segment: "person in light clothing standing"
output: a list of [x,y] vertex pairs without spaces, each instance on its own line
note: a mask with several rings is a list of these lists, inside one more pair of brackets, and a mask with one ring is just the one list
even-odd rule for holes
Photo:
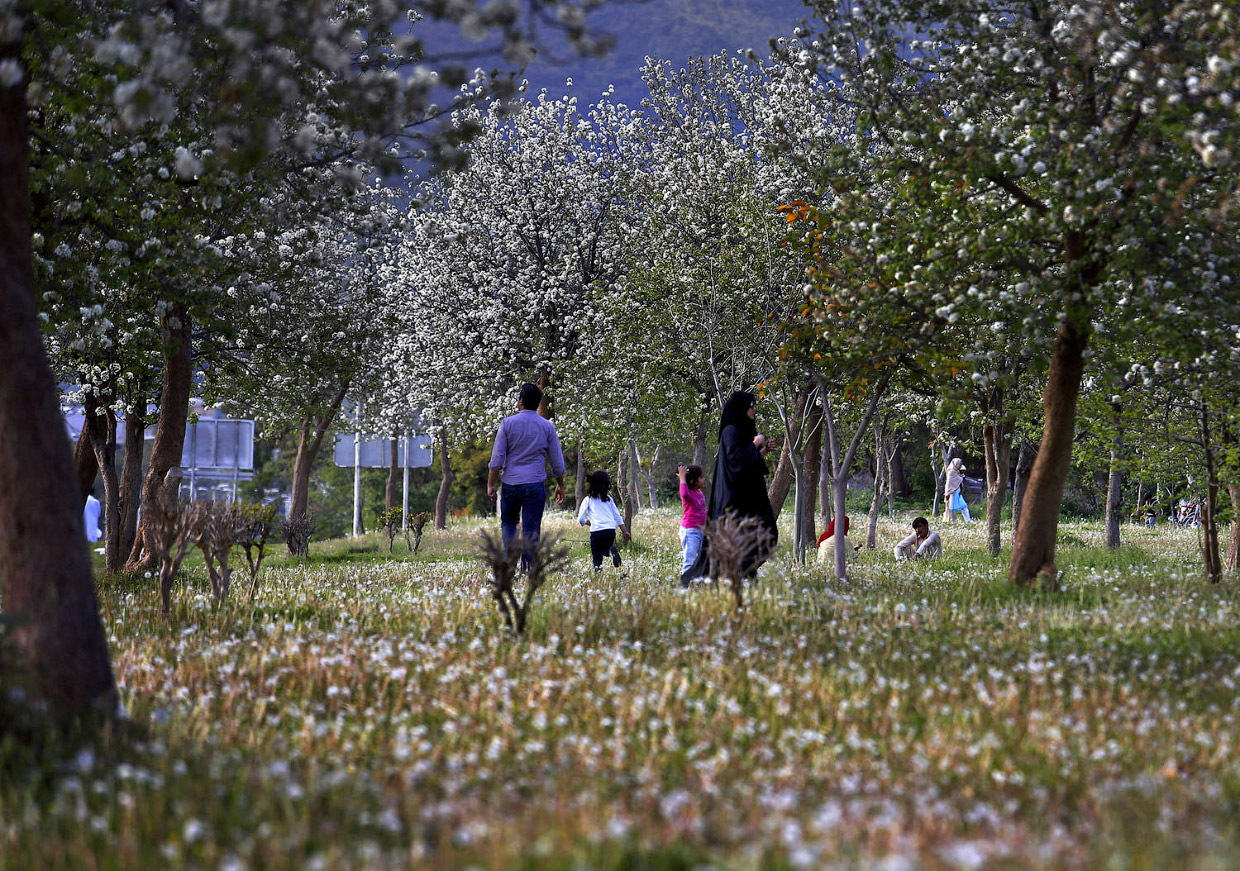
[[92,492],[87,495],[84,510],[84,522],[86,538],[91,543],[97,542],[101,536],[100,526],[101,504]]
[[952,460],[947,470],[945,483],[946,507],[943,521],[952,522],[954,513],[959,513],[965,521],[971,521],[971,515],[966,501],[963,494],[964,472],[962,458],[958,457]]
[[[518,403],[518,413],[504,419],[499,426],[489,466],[487,494],[494,501],[499,495],[499,510],[503,543],[507,547],[515,536],[518,518],[522,526],[524,545],[521,563],[522,569],[528,569],[532,554],[540,538],[542,518],[546,503],[546,469],[548,462],[556,482],[555,499],[561,506],[565,500],[564,484],[565,462],[557,431],[553,423],[539,415],[537,410],[542,400],[542,391],[531,382],[521,386]],[[502,482],[502,494],[496,487]]]
[[578,515],[578,521],[581,525],[591,527],[590,542],[594,570],[600,572],[604,556],[610,554],[614,566],[619,567],[621,563],[621,556],[615,544],[618,529],[626,541],[632,538],[615,503],[609,494],[611,483],[607,471],[599,470],[592,473],[587,481],[586,497],[582,502]]

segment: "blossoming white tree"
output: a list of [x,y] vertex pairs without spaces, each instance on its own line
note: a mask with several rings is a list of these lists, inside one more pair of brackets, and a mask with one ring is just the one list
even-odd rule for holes
[[[530,57],[532,44],[523,14],[550,13],[575,48],[588,53],[601,47],[586,29],[583,8],[568,0],[529,0],[486,4],[427,2],[353,5],[315,1],[281,8],[257,2],[186,4],[147,8],[119,4],[30,6],[6,0],[0,8],[0,435],[7,447],[0,465],[0,597],[6,610],[24,616],[15,639],[20,659],[39,693],[59,712],[72,718],[93,708],[111,708],[115,693],[94,597],[85,545],[63,547],[64,532],[82,528],[69,449],[62,438],[56,387],[41,345],[36,309],[29,184],[29,96],[42,85],[37,77],[56,73],[55,52],[88,50],[106,71],[83,96],[106,114],[103,123],[139,130],[148,124],[172,123],[188,103],[198,107],[213,135],[213,151],[234,166],[252,166],[280,145],[323,163],[350,152],[373,164],[395,159],[392,144],[405,141],[450,161],[459,155],[460,136],[437,136],[433,122],[446,111],[433,101],[437,84],[466,83],[466,72],[419,42],[415,21],[424,14],[447,19],[474,34],[497,33],[508,61],[518,66]],[[170,359],[189,342],[187,319],[174,307],[165,319]],[[201,157],[187,152],[177,165],[190,177],[198,173]],[[458,99],[470,101],[488,84],[481,78]],[[81,29],[85,22],[104,35],[97,40]],[[303,119],[295,129],[285,124],[292,115]]]
[[[398,404],[411,404],[435,425],[441,445],[450,431],[484,433],[513,408],[513,389],[522,380],[540,381],[560,410],[573,409],[560,425],[566,441],[577,437],[585,412],[597,423],[606,415],[606,406],[588,400],[618,390],[610,335],[615,319],[624,317],[625,244],[637,205],[632,187],[638,119],[632,111],[605,100],[583,111],[572,96],[552,101],[544,94],[533,101],[463,111],[457,118],[460,127],[475,130],[469,167],[443,175],[419,191],[421,203],[391,297],[393,307],[404,314],[405,328],[392,346],[390,368],[406,392],[393,397]],[[550,401],[540,411],[551,414]]]

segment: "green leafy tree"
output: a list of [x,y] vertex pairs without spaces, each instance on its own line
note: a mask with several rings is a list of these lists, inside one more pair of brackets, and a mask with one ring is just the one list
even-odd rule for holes
[[[891,295],[950,322],[970,312],[1007,312],[1005,293],[1029,300],[1030,313],[1011,325],[1033,341],[1053,336],[1043,400],[1045,424],[1013,547],[1010,576],[1017,584],[1055,578],[1054,551],[1058,514],[1071,455],[1077,400],[1091,338],[1101,313],[1121,308],[1135,339],[1169,306],[1187,318],[1234,299],[1234,285],[1222,280],[1194,292],[1178,279],[1192,266],[1217,258],[1225,226],[1218,215],[1234,195],[1235,101],[1240,58],[1234,9],[1212,2],[1097,4],[1039,2],[1017,5],[879,0],[840,3],[810,0],[818,22],[785,50],[790,63],[819,71],[839,83],[841,99],[858,110],[857,140],[816,158],[832,188],[829,218],[847,244],[830,281],[866,303]],[[1127,280],[1135,273],[1145,277],[1134,290]]]

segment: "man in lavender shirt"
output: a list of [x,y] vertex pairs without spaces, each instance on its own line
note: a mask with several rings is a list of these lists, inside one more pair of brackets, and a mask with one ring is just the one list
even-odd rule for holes
[[552,422],[540,416],[537,411],[542,399],[542,392],[536,385],[527,382],[521,386],[517,414],[506,418],[500,424],[489,465],[487,492],[492,501],[497,498],[497,482],[503,485],[499,501],[502,539],[506,547],[515,536],[518,516],[521,522],[525,544],[521,567],[527,570],[533,549],[538,543],[546,500],[546,464],[549,460],[557,484],[555,494],[557,503],[562,505],[565,500],[564,482],[565,462],[555,426]]

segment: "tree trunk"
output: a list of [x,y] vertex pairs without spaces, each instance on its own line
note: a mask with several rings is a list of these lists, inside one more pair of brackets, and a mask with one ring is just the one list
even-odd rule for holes
[[[830,523],[833,517],[833,489],[831,448],[829,434],[825,433],[825,425],[826,415],[824,410],[824,432],[823,457],[821,462],[818,482],[819,500],[821,508],[821,524],[824,530]],[[824,406],[826,401],[824,396]]]
[[1037,447],[1024,438],[1022,440],[1014,472],[1013,501],[1013,535],[1018,531],[1025,492],[1037,453]]
[[385,484],[385,511],[389,511],[396,506],[398,485],[399,480],[398,475],[400,460],[399,454],[400,436],[395,436],[391,439],[389,462],[389,474]]
[[807,405],[814,390],[814,381],[810,377],[801,389],[794,394],[791,408],[784,423],[785,436],[779,459],[768,490],[768,495],[775,517],[779,517],[780,513],[795,480],[795,464],[803,462],[803,457],[797,455],[802,453],[801,440],[802,423],[805,419]]
[[120,486],[120,505],[121,527],[119,554],[131,554],[136,537],[142,481],[142,457],[145,438],[145,415],[147,403],[145,386],[140,386],[130,401],[126,414],[126,431],[124,443],[124,454]]
[[79,436],[74,446],[74,463],[78,485],[83,502],[92,491],[95,480],[99,473],[98,463],[90,439],[90,434],[84,420]]
[[932,504],[931,517],[932,521],[938,518],[939,512],[940,498],[946,496],[942,489],[945,485],[947,459],[943,459],[943,468],[941,474],[936,465],[936,449],[938,445],[938,440],[932,440],[929,446],[929,458],[931,469],[934,475],[934,490]]
[[693,443],[694,453],[692,463],[706,469],[708,445],[707,434],[708,418],[710,407],[708,396],[703,404],[703,408],[694,434]]
[[1120,416],[1120,406],[1114,405],[1116,429],[1110,456],[1110,465],[1105,512],[1105,544],[1108,549],[1118,549],[1121,545],[1121,533],[1122,485],[1123,477],[1122,466],[1124,454],[1124,434]]
[[1235,573],[1240,566],[1240,484],[1233,482],[1228,484],[1228,489],[1233,511],[1229,541],[1224,568],[1228,573]]
[[579,437],[577,441],[576,450],[576,454],[575,497],[574,506],[579,508],[585,497],[585,476],[586,474],[584,456],[584,440]]
[[[33,696],[64,722],[97,712],[113,714],[118,700],[95,593],[83,524],[82,497],[59,406],[57,386],[46,357],[36,308],[29,208],[26,84],[24,77],[13,83],[0,83],[0,446],[0,598],[5,614],[22,619],[11,637],[18,676],[28,683]],[[20,63],[19,40],[0,44],[0,62]]]
[[348,391],[350,380],[346,379],[326,408],[320,411],[315,403],[308,409],[299,428],[298,452],[295,459],[291,485],[289,519],[305,517],[307,511],[310,473],[321,449],[324,438]]
[[[1232,519],[1228,546],[1224,564],[1224,571],[1229,573],[1236,572],[1240,567],[1240,482],[1236,482],[1234,469],[1229,469],[1229,478],[1227,488],[1232,507]],[[1227,454],[1231,454],[1235,450],[1236,442],[1234,433],[1224,417],[1220,422],[1220,438]]]
[[988,551],[992,557],[998,557],[1001,550],[1002,509],[1005,502],[1009,478],[1012,428],[1010,422],[1004,418],[1003,397],[996,391],[983,401],[982,411],[986,422],[983,427],[987,496],[986,514]]
[[441,481],[435,504],[435,528],[439,530],[446,529],[447,518],[450,505],[451,488],[455,477],[450,460],[450,439],[448,429],[443,425],[440,429],[440,459]]
[[[850,469],[862,438],[886,389],[891,374],[883,373],[875,385],[862,417],[844,455],[839,454],[841,446],[835,430],[834,418],[824,384],[820,383],[823,405],[823,413],[829,456],[834,506],[834,515],[837,519],[840,536],[844,536],[847,485]],[[841,545],[834,548],[834,572],[837,579],[846,579],[846,551]]]
[[1211,430],[1208,407],[1203,399],[1199,403],[1201,436],[1207,477],[1207,489],[1201,528],[1203,561],[1206,580],[1212,583],[1221,582],[1223,570],[1220,556],[1217,515],[1219,485],[1218,466],[1212,442],[1213,436]]
[[641,473],[639,459],[635,439],[630,438],[628,442],[628,470],[627,481],[628,495],[633,505],[635,513],[642,509],[641,490],[639,482]]
[[807,528],[805,506],[806,492],[803,461],[793,463],[794,480],[792,489],[794,502],[793,531],[793,552],[795,562],[800,565],[804,565],[806,561],[807,543]]
[[623,516],[625,527],[632,530],[632,519],[635,513],[634,496],[634,489],[630,485],[631,473],[630,468],[630,461],[627,450],[621,449],[618,456],[617,479],[617,490],[623,499]]
[[658,461],[662,446],[656,445],[651,455],[651,459],[648,472],[644,472],[648,486],[649,496],[649,504],[651,508],[658,508],[656,478]]
[[[192,385],[192,325],[185,303],[174,303],[162,318],[164,366],[164,379],[159,406],[159,417],[149,465],[142,489],[141,502],[152,506],[165,481],[168,471],[181,465],[188,417],[188,407]],[[139,571],[151,565],[153,550],[144,540],[152,533],[153,516],[149,513],[141,521],[126,567],[127,571]],[[180,487],[179,477],[166,486]]]
[[885,454],[886,486],[885,493],[890,519],[895,520],[895,511],[894,502],[895,492],[894,488],[895,478],[894,478],[896,459],[899,453],[899,441],[889,441],[885,448]]
[[791,444],[791,438],[785,437],[776,466],[768,488],[768,496],[774,515],[778,519],[793,483],[793,464]]
[[908,480],[902,457],[904,443],[902,439],[896,439],[892,453],[890,482],[894,492],[903,498],[907,498],[912,495],[912,488]]
[[117,423],[114,411],[108,406],[115,398],[110,389],[101,397],[93,393],[86,395],[84,406],[84,429],[88,431],[96,461],[103,482],[104,498],[102,504],[104,515],[104,529],[105,573],[114,574],[123,570],[125,554],[120,551],[121,537],[120,492],[116,461],[117,439]]
[[1071,313],[1057,334],[1044,393],[1044,429],[1022,506],[1022,522],[1014,537],[1009,573],[1011,582],[1022,585],[1031,585],[1040,579],[1044,588],[1051,589],[1058,583],[1054,556],[1060,508],[1071,457],[1076,409],[1089,334],[1088,321],[1078,313]]
[[710,503],[711,476],[712,472],[708,464],[708,423],[711,407],[711,394],[704,391],[702,394],[703,400],[701,412],[694,435],[693,444],[694,451],[692,463],[703,469],[703,492],[706,504]]
[[817,540],[816,522],[816,513],[818,505],[819,483],[823,465],[822,460],[823,429],[821,405],[815,403],[808,418],[809,436],[806,443],[804,462],[803,486],[805,491],[805,526],[807,542]]
[[877,540],[877,523],[882,501],[883,474],[881,470],[882,462],[881,456],[875,458],[875,473],[872,488],[872,501],[867,517],[867,524],[866,545],[867,549],[875,549]]
[[866,542],[866,548],[872,550],[877,548],[877,523],[882,501],[885,476],[885,470],[883,436],[884,427],[880,424],[876,424],[874,428],[875,437],[874,444],[874,475],[871,506],[868,515]]
[[551,386],[551,370],[544,368],[540,372],[538,385],[543,394],[537,409],[538,414],[545,419],[549,420],[553,418],[555,411],[552,399],[548,392]]

